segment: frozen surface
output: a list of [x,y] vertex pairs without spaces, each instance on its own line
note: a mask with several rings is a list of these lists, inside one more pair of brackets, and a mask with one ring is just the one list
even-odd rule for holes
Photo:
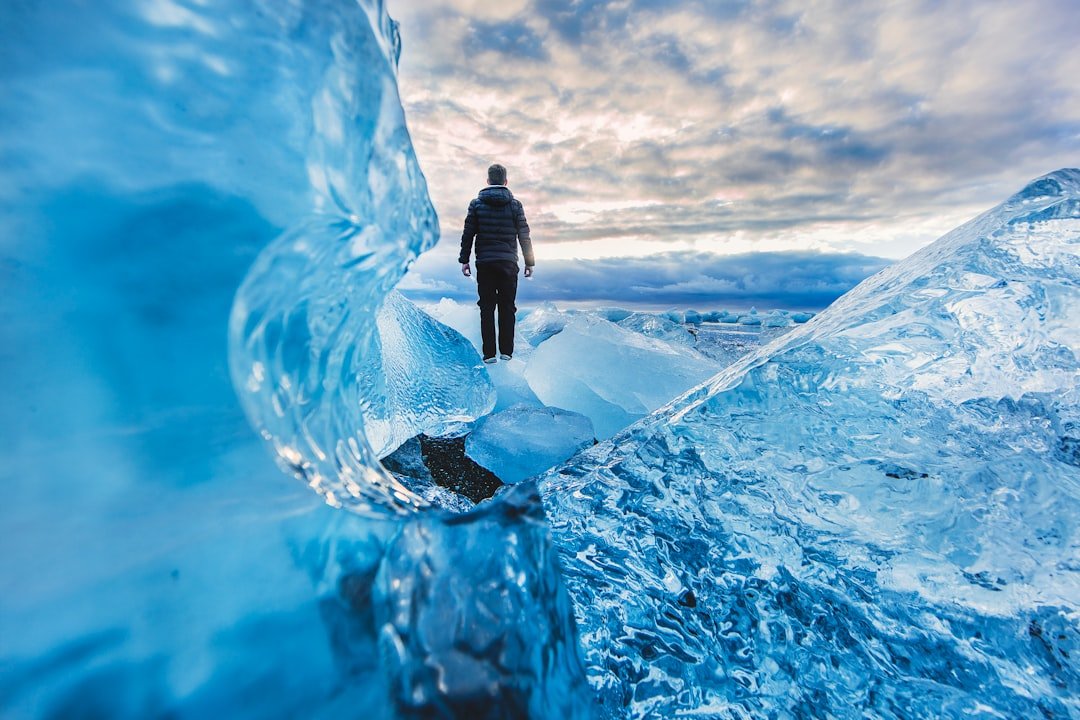
[[534,351],[524,373],[529,385],[544,404],[578,412],[590,418],[600,440],[607,437],[716,373],[721,368],[718,364],[689,348],[640,334],[593,315],[570,316],[560,332],[541,343]]
[[704,323],[695,330],[696,340],[694,347],[700,353],[716,361],[722,366],[727,366],[788,332],[789,328],[777,328],[729,323]]
[[[522,333],[518,332],[515,338],[515,351],[512,361],[499,360],[496,364],[482,365],[494,389],[496,398],[493,412],[500,412],[519,403],[538,407],[544,406],[530,387],[524,375],[525,367],[531,356],[532,347],[526,338],[521,337]],[[424,310],[440,322],[456,330],[472,343],[478,358],[482,348],[478,307],[474,304],[463,304],[444,298],[438,303],[424,306]]]
[[[404,133],[393,76],[395,31],[375,3],[321,2],[314,13],[295,3],[209,3],[56,2],[0,4],[0,353],[3,502],[0,506],[0,706],[3,717],[326,717],[369,706],[373,718],[388,716],[373,655],[344,671],[323,615],[336,590],[318,585],[330,537],[351,537],[355,562],[376,562],[389,526],[342,517],[275,468],[237,403],[227,366],[228,319],[234,293],[260,250],[285,228],[316,211],[342,217],[329,192],[339,176],[353,154],[319,159],[321,129],[336,120],[381,132],[392,173],[372,172],[403,209],[399,223],[415,241],[433,241],[434,217]],[[332,95],[341,77],[351,77],[352,101]]]
[[[450,522],[428,513],[405,525],[388,547],[372,589],[379,656],[390,679],[389,693],[401,717],[506,718],[565,718],[569,720],[592,718],[594,699],[580,664],[571,605],[559,575],[558,565],[534,485],[521,485],[502,495],[500,503],[488,503],[465,520]],[[359,706],[366,716],[370,708]]]
[[[382,663],[374,617],[389,617],[393,595],[372,591],[380,566],[412,572],[398,552],[416,522],[435,544],[473,534],[473,550],[489,539],[520,538],[527,548],[482,566],[456,562],[458,586],[484,589],[482,599],[461,598],[461,612],[484,613],[489,627],[551,628],[541,641],[504,663],[493,649],[478,656],[538,715],[585,716],[570,617],[536,503],[521,500],[513,514],[458,518],[451,527],[435,513],[411,521],[365,519],[328,507],[311,489],[279,472],[237,401],[237,390],[279,462],[336,503],[384,515],[435,502],[437,491],[393,486],[366,441],[391,445],[398,430],[377,421],[406,409],[410,425],[485,412],[492,400],[463,343],[392,297],[377,326],[376,310],[416,253],[434,243],[436,222],[404,125],[394,74],[399,35],[379,1],[199,2],[0,2],[0,376],[4,385],[0,579],[0,713],[6,718],[269,718],[390,718],[399,710],[390,700],[410,675]],[[453,675],[456,661],[406,642],[403,668],[427,661],[429,699],[453,703],[476,697],[472,679]],[[449,395],[432,373],[417,407],[404,407],[402,379],[443,353],[458,371]],[[527,586],[487,581],[520,575],[532,578]],[[233,383],[226,349],[233,339]]]
[[480,356],[469,341],[455,330],[437,321],[396,292],[391,292],[377,315],[377,351],[363,357],[355,376],[379,391],[366,394],[361,409],[363,426],[376,457],[383,457],[408,439],[421,433],[440,435],[456,424],[474,420],[490,411],[495,406],[496,392]]
[[497,475],[505,483],[516,483],[540,473],[566,460],[576,452],[594,444],[594,431],[591,421],[581,414],[556,408],[516,405],[505,410],[483,418],[468,437],[465,448],[468,456]]
[[479,352],[481,348],[479,309],[475,304],[463,304],[448,298],[443,298],[440,302],[421,306],[426,312],[440,322],[456,330],[472,342]]
[[517,332],[533,346],[537,346],[562,331],[570,317],[570,313],[560,311],[553,303],[545,303],[531,311],[519,322]]
[[661,315],[643,312],[635,312],[616,323],[621,327],[640,333],[647,336],[691,347],[695,345],[695,336],[683,324],[675,322]]
[[[376,449],[396,442],[392,415],[416,427],[484,413],[491,393],[463,342],[392,296],[380,318],[378,309],[416,254],[434,243],[436,222],[406,133],[394,77],[398,33],[378,2],[184,3],[58,2],[0,4],[0,278],[0,375],[5,383],[0,624],[0,702],[5,717],[366,717],[499,714],[576,719],[593,713],[574,639],[579,622],[590,674],[608,715],[670,717],[1077,717],[1078,325],[1077,172],[1042,178],[1008,203],[856,289],[832,309],[724,370],[706,385],[549,476],[543,486],[559,543],[556,559],[531,482],[509,488],[474,513],[451,517],[424,509],[450,499],[429,484],[406,487],[374,462]],[[514,358],[550,386],[574,387],[625,422],[672,397],[680,368],[705,362],[693,350],[619,327],[625,310],[535,319],[536,350]],[[446,395],[438,374],[421,373],[422,394],[397,384],[445,352],[468,382]],[[283,477],[265,456],[264,439],[280,464],[305,484]],[[324,500],[380,519],[333,510]]]
[[859,285],[816,318],[730,366],[705,385],[546,476],[540,483],[580,625],[591,679],[611,713],[638,716],[967,718],[1080,716],[1080,531],[1080,322],[1080,171],[1064,170],[1037,180],[1008,201]]
[[771,327],[776,328],[785,327],[789,327],[794,324],[794,320],[786,313],[782,311],[772,311],[763,319],[762,324],[765,327]]

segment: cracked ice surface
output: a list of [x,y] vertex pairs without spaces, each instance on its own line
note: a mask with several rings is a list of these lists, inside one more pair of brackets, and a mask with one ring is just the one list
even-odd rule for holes
[[695,391],[544,477],[541,487],[579,619],[591,679],[609,710],[629,706],[633,716],[666,717],[698,712],[725,718],[807,715],[845,717],[1073,717],[1080,713],[1080,626],[1080,452],[1080,171],[1064,170],[1039,179],[1002,204],[858,286],[810,322],[737,362]]

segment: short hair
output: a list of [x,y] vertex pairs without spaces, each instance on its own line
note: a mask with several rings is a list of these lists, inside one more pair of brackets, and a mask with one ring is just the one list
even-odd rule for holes
[[506,185],[507,179],[507,171],[505,167],[500,164],[492,164],[488,169],[488,183],[491,185]]

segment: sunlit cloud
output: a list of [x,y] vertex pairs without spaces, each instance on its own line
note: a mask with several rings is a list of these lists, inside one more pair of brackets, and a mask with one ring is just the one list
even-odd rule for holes
[[390,0],[389,11],[400,21],[403,44],[400,85],[409,125],[441,222],[443,240],[432,253],[454,256],[466,205],[483,183],[486,166],[495,160],[509,166],[511,190],[526,204],[540,268],[547,262],[644,257],[666,251],[727,255],[800,251],[901,258],[1006,197],[1036,175],[1080,162],[1080,46],[1073,35],[1080,24],[1080,4],[1068,0],[859,3],[825,0],[745,2],[734,0],[520,0],[513,2]]

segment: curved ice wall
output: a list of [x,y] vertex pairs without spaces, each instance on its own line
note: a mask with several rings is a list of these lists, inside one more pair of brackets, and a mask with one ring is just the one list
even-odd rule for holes
[[[384,14],[381,3],[361,3],[373,22],[364,28],[362,16],[327,30],[326,55],[312,79],[311,132],[305,160],[309,203],[292,220],[291,227],[260,254],[238,292],[230,324],[230,361],[234,382],[253,424],[273,446],[280,464],[333,504],[366,514],[405,513],[429,503],[381,467],[377,459],[420,431],[437,431],[446,424],[474,419],[494,406],[494,390],[476,354],[462,338],[395,296],[387,305],[389,315],[376,332],[375,313],[416,256],[437,241],[437,223],[406,130],[394,75],[399,43],[396,26]],[[392,352],[382,354],[381,337],[392,343]],[[319,3],[308,5],[311,16],[325,11]]]
[[[357,423],[370,412],[377,452],[444,414],[482,412],[492,399],[479,380],[463,395],[431,393],[408,413],[408,428],[386,421],[393,403],[404,403],[400,380],[426,352],[448,351],[467,378],[476,374],[458,339],[393,300],[380,317],[392,336],[374,337],[376,307],[414,255],[435,241],[435,220],[405,129],[393,77],[398,35],[379,1],[335,0],[194,3],[168,0],[0,3],[0,356],[4,552],[0,554],[0,706],[5,716],[310,716],[363,706],[376,718],[390,713],[368,626],[342,630],[335,622],[358,623],[349,590],[374,574],[393,525],[352,520],[273,468],[237,403],[227,360],[228,320],[238,286],[248,278],[233,315],[239,340],[234,368],[253,418],[307,480],[316,468],[335,468],[377,490],[337,491],[336,477],[318,488],[383,514],[419,504],[406,488],[393,487],[373,460]],[[394,352],[420,337],[422,352],[403,359]],[[365,404],[358,382],[386,389]],[[359,640],[342,651],[341,635]],[[385,366],[380,348],[397,359]]]

